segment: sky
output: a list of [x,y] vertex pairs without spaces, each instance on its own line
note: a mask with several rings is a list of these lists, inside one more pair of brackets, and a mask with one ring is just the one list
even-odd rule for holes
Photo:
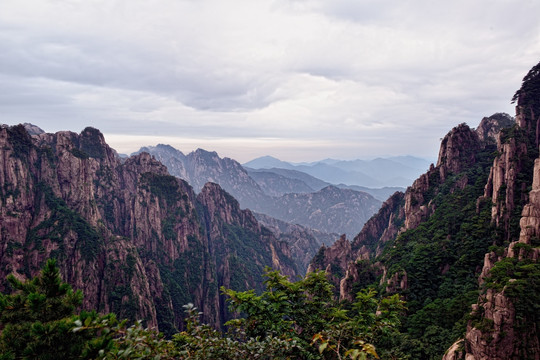
[[0,123],[12,125],[29,122],[49,132],[68,130],[79,132],[89,125],[101,130],[109,144],[120,153],[132,153],[141,147],[166,142],[186,153],[200,147],[243,162],[266,154],[288,161],[313,161],[326,158],[349,159],[402,155],[436,158],[441,138],[453,127],[464,122],[475,128],[483,117],[500,111],[514,115],[514,105],[509,101],[529,69],[540,61],[540,0],[524,0],[222,0],[0,0]]

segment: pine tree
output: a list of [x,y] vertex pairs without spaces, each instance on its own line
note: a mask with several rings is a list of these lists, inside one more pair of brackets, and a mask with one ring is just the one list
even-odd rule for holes
[[[85,347],[89,334],[76,333],[72,331],[75,319],[73,315],[76,308],[81,305],[83,296],[81,290],[73,291],[71,287],[62,281],[55,260],[48,260],[45,266],[38,276],[24,282],[19,280],[13,275],[8,276],[9,283],[14,290],[13,294],[0,294],[0,359],[65,359],[79,357]],[[95,313],[86,313],[85,317],[96,317]]]

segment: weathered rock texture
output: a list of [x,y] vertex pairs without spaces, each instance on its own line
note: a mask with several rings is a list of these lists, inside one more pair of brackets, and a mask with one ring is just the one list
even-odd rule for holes
[[[536,261],[539,255],[538,245],[540,208],[538,204],[538,180],[533,178],[533,161],[538,155],[535,130],[532,137],[528,131],[536,128],[536,124],[515,125],[509,116],[497,114],[488,118],[484,118],[476,131],[463,124],[453,128],[442,141],[437,164],[422,175],[403,193],[396,193],[385,202],[377,214],[370,219],[350,244],[344,238],[330,248],[322,247],[310,266],[310,270],[323,269],[338,286],[340,299],[352,300],[356,291],[377,282],[385,293],[402,293],[413,298],[415,289],[427,290],[418,284],[437,278],[442,279],[460,260],[450,256],[438,261],[435,267],[430,264],[428,256],[417,257],[427,272],[417,271],[411,276],[411,267],[399,260],[403,255],[387,250],[387,244],[398,245],[402,251],[407,249],[407,234],[419,234],[410,230],[436,225],[436,220],[429,222],[434,215],[445,216],[445,223],[451,224],[451,217],[436,211],[440,205],[460,212],[453,204],[467,194],[477,194],[466,203],[469,208],[476,206],[476,214],[483,217],[472,226],[477,226],[485,221],[489,225],[490,206],[496,241],[509,241],[510,245],[504,252],[486,254],[483,269],[480,256],[476,256],[477,263],[468,265],[469,272],[481,274],[480,283],[492,283],[490,269],[507,256],[522,260],[526,258]],[[529,320],[523,320],[523,306],[516,307],[515,298],[496,288],[488,288],[473,311],[474,320],[470,321],[466,337],[448,349],[445,359],[512,359],[525,358],[538,359],[540,348],[538,343],[537,314]],[[439,247],[450,246],[457,232],[438,228]],[[480,248],[487,249],[492,240],[487,235]],[[427,238],[423,243],[427,250],[432,245]],[[518,113],[540,113],[540,111],[526,111],[518,109]],[[534,174],[538,172],[539,160],[535,161]],[[432,289],[438,286],[434,280]]]
[[259,222],[272,231],[277,238],[288,243],[292,257],[295,261],[300,274],[306,273],[308,267],[313,257],[322,245],[328,245],[332,244],[339,238],[339,234],[329,234],[307,228],[297,224],[293,224],[282,221],[263,214],[255,214],[255,216]]
[[[360,232],[353,240],[350,253],[342,254],[345,250],[343,246],[338,246],[341,250],[337,251],[331,247],[319,250],[324,254],[319,254],[312,263],[311,269],[324,269],[333,274],[339,274],[343,276],[339,286],[341,298],[351,298],[351,291],[354,285],[362,281],[355,276],[366,273],[355,268],[357,261],[372,259],[381,254],[382,250],[387,242],[394,239],[401,233],[407,230],[414,229],[432,215],[435,210],[435,206],[431,201],[438,192],[449,176],[462,173],[476,163],[476,155],[488,143],[481,140],[477,131],[464,124],[460,124],[449,132],[442,141],[436,166],[431,166],[427,173],[422,175],[403,193],[397,192],[386,201],[379,210],[377,214],[368,220]],[[388,281],[399,283],[406,287],[407,281],[402,279],[403,273],[397,277],[393,274],[388,278],[384,267],[380,265],[372,271],[384,274],[381,283]],[[490,117],[482,121],[482,129],[489,128],[500,128],[497,117]],[[468,177],[464,175],[451,186],[450,192],[463,188],[467,185]],[[342,261],[337,261],[346,257],[350,258],[350,263],[341,266]],[[489,133],[482,130],[483,134]],[[395,287],[390,284],[390,289]],[[334,263],[332,267],[327,266]]]
[[[538,260],[540,252],[540,159],[538,155],[540,120],[540,64],[537,64],[524,79],[522,87],[516,93],[513,100],[517,101],[516,114],[516,126],[507,131],[503,131],[498,139],[498,151],[500,155],[495,160],[484,195],[493,200],[492,217],[510,243],[501,254],[491,253],[486,255],[479,283],[486,288],[485,294],[481,295],[477,304],[473,306],[473,317],[476,321],[469,321],[463,349],[450,348],[444,359],[448,360],[461,357],[470,360],[491,359],[495,360],[510,359],[540,359],[539,321],[540,317],[536,303],[534,312],[525,311],[527,303],[538,301],[539,286],[537,282]],[[511,278],[499,284],[492,271],[508,264],[515,266],[520,272],[508,269],[505,273]],[[527,273],[537,278],[528,278]]]
[[[287,244],[279,241],[247,211],[241,211],[236,200],[215,185],[208,185],[197,199],[191,187],[184,181],[169,175],[166,167],[147,153],[141,153],[122,162],[105,142],[101,132],[89,127],[80,134],[65,132],[50,134],[34,131],[31,137],[23,126],[1,126],[0,132],[0,280],[12,273],[21,278],[29,277],[37,273],[48,257],[57,258],[64,279],[84,293],[84,307],[117,313],[122,318],[141,319],[169,334],[182,326],[183,305],[191,301],[204,313],[203,320],[217,326],[223,324],[225,314],[218,290],[220,286],[258,287],[262,280],[260,276],[265,265],[274,267],[289,275],[296,274]],[[249,264],[249,267],[230,267],[224,272],[222,262],[233,258],[239,264]],[[241,249],[228,247],[241,241]],[[6,282],[0,282],[1,291],[6,291]],[[239,277],[245,279],[236,283],[232,280]],[[259,256],[256,260],[251,258],[254,253]]]

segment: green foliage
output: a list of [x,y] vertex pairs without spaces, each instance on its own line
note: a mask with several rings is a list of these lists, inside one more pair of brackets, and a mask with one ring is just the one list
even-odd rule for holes
[[24,282],[17,280],[12,274],[7,279],[15,291],[12,295],[0,294],[0,327],[2,331],[0,335],[0,359],[63,359],[76,358],[93,354],[93,344],[103,340],[97,340],[97,333],[76,334],[72,332],[77,319],[97,318],[96,313],[84,313],[77,317],[73,317],[73,312],[82,303],[82,293],[78,291],[73,291],[69,285],[62,282],[54,260],[49,260],[39,275],[30,280]]
[[5,182],[3,186],[3,187],[0,188],[0,199],[5,205],[7,198],[12,197],[15,199],[19,197],[21,193],[20,189],[13,184],[14,183]]
[[118,322],[114,316],[89,319],[82,321],[78,319],[73,323],[77,326],[71,330],[75,333],[96,333],[100,335],[95,338],[92,344],[93,356],[88,356],[88,353],[84,354],[82,358],[87,359],[105,360],[128,359],[148,360],[159,359],[167,360],[178,359],[182,359],[172,342],[165,339],[163,335],[152,329],[143,328],[140,321],[128,327],[127,321]]
[[515,308],[518,327],[529,326],[533,324],[540,327],[540,264],[527,258],[519,259],[506,257],[496,263],[485,280],[484,284],[485,288],[501,291],[504,289],[504,294],[511,299]]
[[519,100],[518,106],[537,108],[540,107],[540,98],[538,95],[540,92],[540,63],[539,63],[530,69],[527,75],[523,78],[522,85],[520,89],[516,91],[512,98],[512,104]]
[[[101,159],[105,157],[105,148],[102,140],[102,136],[99,130],[91,127],[87,127],[82,131],[80,139],[80,150],[79,154],[89,157]],[[76,156],[74,152],[75,157]]]
[[346,309],[332,298],[332,287],[322,272],[310,274],[294,284],[275,271],[267,271],[265,283],[267,290],[257,297],[252,290],[244,292],[225,290],[233,307],[247,316],[229,322],[229,331],[225,334],[199,322],[200,313],[191,304],[185,305],[187,315],[185,331],[175,334],[170,341],[155,330],[143,328],[140,321],[129,327],[126,320],[119,322],[113,314],[98,315],[94,312],[82,312],[78,315],[72,314],[82,301],[82,294],[62,282],[54,260],[49,260],[40,275],[24,283],[10,275],[9,280],[16,292],[11,295],[0,294],[0,360],[27,359],[226,359],[342,359],[399,358],[384,351],[377,353],[374,345],[395,336],[403,303],[397,295],[379,300],[373,290],[359,293],[355,302]]
[[[476,201],[483,195],[484,187],[494,155],[492,147],[488,147],[483,151],[476,154],[477,163],[463,173],[451,175],[442,185],[431,184],[432,189],[428,198],[435,210],[433,214],[416,228],[405,232],[386,245],[382,255],[372,262],[381,261],[388,269],[387,279],[396,273],[407,274],[407,290],[401,293],[407,298],[408,312],[403,328],[406,334],[395,338],[391,346],[396,347],[415,358],[438,359],[453,342],[463,336],[466,329],[467,318],[471,304],[478,299],[478,289],[477,280],[484,256],[490,246],[495,244],[502,245],[502,238],[491,223],[491,203],[487,201]],[[465,180],[467,185],[463,188],[456,185]],[[377,282],[373,280],[373,285],[377,287]],[[387,284],[383,284],[384,290]]]
[[15,126],[5,128],[8,134],[9,141],[13,148],[13,156],[22,160],[26,159],[29,155],[32,148],[32,141],[31,137],[26,130],[23,125],[20,124]]
[[376,355],[373,344],[381,343],[396,333],[400,323],[399,315],[404,309],[403,303],[397,295],[379,301],[374,290],[368,290],[359,293],[355,302],[347,309],[334,299],[332,286],[326,278],[324,272],[309,273],[306,277],[296,282],[291,282],[276,271],[266,270],[265,291],[259,296],[252,290],[241,292],[228,289],[222,289],[228,297],[232,310],[246,316],[228,322],[229,326],[241,331],[251,338],[269,338],[286,339],[295,344],[286,355],[292,358],[315,359],[328,359],[348,357],[355,359],[369,354]]
[[141,175],[140,180],[141,188],[146,189],[159,198],[165,200],[168,205],[171,206],[177,202],[182,199],[180,188],[178,181],[174,176],[168,175],[160,175],[152,172],[148,172]]
[[85,152],[79,149],[74,147],[69,151],[76,157],[82,159],[88,159],[90,156]]
[[270,336],[263,338],[258,338],[248,337],[245,332],[240,329],[234,329],[229,334],[225,335],[206,325],[200,323],[199,318],[200,314],[192,304],[188,304],[184,307],[188,313],[186,331],[177,334],[173,337],[173,341],[179,352],[179,358],[184,359],[202,360],[211,359],[219,360],[254,359],[283,359],[287,358],[287,354],[296,346],[296,342],[290,338],[284,339]]

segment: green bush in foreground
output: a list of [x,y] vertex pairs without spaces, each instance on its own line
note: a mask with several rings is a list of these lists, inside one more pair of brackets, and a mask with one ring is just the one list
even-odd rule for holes
[[353,304],[339,303],[332,297],[332,286],[322,272],[312,273],[293,283],[276,271],[266,270],[265,291],[259,296],[252,290],[241,292],[224,289],[232,310],[243,316],[228,322],[228,333],[222,333],[198,321],[200,314],[192,304],[185,305],[188,314],[186,330],[167,339],[155,330],[143,328],[140,322],[130,326],[124,321],[119,322],[113,314],[99,315],[95,312],[74,313],[82,301],[82,293],[62,282],[54,260],[49,260],[39,275],[23,283],[11,275],[7,278],[14,290],[13,294],[0,294],[0,359],[207,359],[341,359],[400,358],[399,354],[394,354],[383,346],[376,350],[377,344],[383,344],[398,334],[399,316],[404,309],[404,304],[397,295],[379,300],[373,290],[361,291]]

